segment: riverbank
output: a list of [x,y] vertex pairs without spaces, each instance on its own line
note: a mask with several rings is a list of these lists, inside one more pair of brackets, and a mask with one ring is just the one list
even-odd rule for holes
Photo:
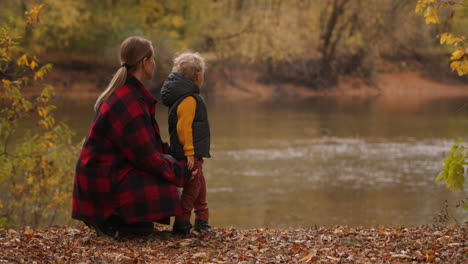
[[174,236],[165,228],[158,227],[154,234],[146,237],[126,237],[116,240],[97,237],[91,230],[84,226],[70,227],[56,227],[40,230],[33,230],[26,227],[18,230],[8,229],[0,229],[0,263],[134,263],[304,263],[308,262],[329,263],[414,263],[426,262],[447,263],[468,263],[468,225],[460,226],[420,226],[412,228],[394,227],[353,228],[341,226],[331,228],[319,227],[307,229],[256,229],[242,230],[233,228],[217,229],[214,235],[193,234],[187,237]]
[[[369,79],[364,79],[348,76],[339,77],[336,85],[331,87],[309,87],[298,84],[288,83],[264,82],[261,73],[247,67],[236,66],[238,67],[217,66],[206,70],[205,83],[202,92],[210,101],[231,102],[269,103],[274,102],[294,102],[311,98],[326,97],[361,98],[365,99],[375,97],[384,98],[385,102],[391,104],[392,103],[414,105],[416,101],[425,101],[442,98],[468,96],[468,83],[457,77],[455,73],[440,73],[433,75],[416,70],[401,71],[397,69],[389,68],[387,72],[376,73]],[[47,74],[44,82],[54,86],[58,97],[77,101],[84,100],[95,100],[106,87],[116,69],[114,60],[110,62],[109,58],[84,58],[73,56],[65,62],[62,55],[49,55],[42,60],[51,62],[54,66],[52,71]],[[152,82],[145,83],[155,97],[159,97],[159,89],[170,69],[166,67],[158,69]],[[40,91],[39,87],[29,87],[25,92],[35,95]]]
[[241,75],[242,78],[233,83],[227,82],[221,82],[215,83],[212,92],[215,98],[222,101],[251,101],[260,102],[293,101],[317,97],[324,97],[363,98],[375,97],[384,98],[387,103],[395,103],[400,104],[410,100],[409,104],[414,104],[414,99],[420,101],[424,101],[441,98],[468,96],[468,84],[443,82],[439,82],[425,77],[419,72],[393,72],[378,74],[373,81],[366,80],[350,77],[343,77],[338,81],[338,85],[324,89],[313,89],[305,86],[289,84],[263,84],[255,81],[257,77],[254,75]]

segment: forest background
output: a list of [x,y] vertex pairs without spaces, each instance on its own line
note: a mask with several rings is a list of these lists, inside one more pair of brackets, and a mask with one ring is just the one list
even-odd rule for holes
[[[93,97],[103,89],[118,66],[117,56],[119,43],[130,35],[142,35],[152,40],[156,49],[158,66],[156,78],[150,87],[156,96],[158,88],[171,70],[172,58],[178,52],[190,50],[202,53],[209,61],[205,94],[216,93],[216,99],[249,98],[262,97],[262,93],[269,93],[269,98],[288,97],[296,98],[299,90],[327,91],[346,82],[345,89],[358,90],[364,87],[379,87],[379,73],[421,72],[423,77],[446,83],[468,83],[468,77],[459,77],[450,71],[449,62],[451,47],[440,45],[437,37],[440,32],[468,33],[468,6],[459,5],[452,14],[453,7],[439,10],[442,23],[424,26],[424,17],[415,13],[415,1],[399,0],[331,0],[327,1],[309,0],[261,0],[257,1],[237,0],[216,1],[210,0],[191,1],[185,0],[160,1],[146,0],[85,0],[81,1],[63,0],[45,0],[41,25],[37,30],[25,30],[21,33],[29,50],[38,55],[41,60],[55,64],[55,72],[49,76],[58,90],[63,82],[63,89],[79,98],[87,95]],[[7,23],[19,30],[23,30],[26,20],[23,14],[42,1],[32,0],[1,0],[0,23]],[[81,79],[80,87],[75,89],[69,83]],[[89,80],[89,86],[83,85],[83,79]],[[236,93],[222,93],[228,89]]]

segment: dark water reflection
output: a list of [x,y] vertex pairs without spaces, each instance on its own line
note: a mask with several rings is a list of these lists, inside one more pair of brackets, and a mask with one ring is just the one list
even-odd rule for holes
[[[466,197],[466,191],[453,193],[445,189],[442,183],[434,182],[442,158],[455,139],[462,137],[466,142],[468,127],[468,108],[459,109],[468,98],[457,98],[426,101],[418,100],[390,103],[380,98],[361,99],[357,98],[317,98],[295,104],[270,104],[266,105],[226,104],[217,103],[209,105],[210,120],[212,128],[212,159],[205,163],[212,223],[216,226],[259,227],[308,227],[316,225],[372,225],[376,224],[409,226],[435,223],[435,216],[442,210],[445,199],[452,206],[456,201]],[[73,103],[68,102],[60,106],[59,116],[77,132],[77,141],[85,136],[93,115],[92,102]],[[156,117],[161,127],[163,138],[167,140],[166,108],[159,104]],[[451,209],[451,213],[460,222],[468,220],[467,211]]]

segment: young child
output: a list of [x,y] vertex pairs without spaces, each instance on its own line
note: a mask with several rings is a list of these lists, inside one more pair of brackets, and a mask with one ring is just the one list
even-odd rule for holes
[[209,212],[206,199],[206,184],[202,166],[203,162],[203,158],[210,158],[210,131],[206,106],[204,101],[200,94],[200,88],[204,82],[205,60],[197,53],[192,53],[189,52],[178,55],[174,60],[173,72],[168,77],[162,87],[161,91],[162,101],[169,109],[168,120],[169,124],[170,144],[170,153],[178,160],[186,159],[188,167],[194,174],[193,179],[187,181],[184,186],[181,198],[181,202],[183,214],[176,217],[173,228],[173,233],[178,234],[189,234],[192,225],[190,222],[191,212],[194,208],[195,214],[195,224],[194,229],[198,232],[212,232],[211,226],[208,223]]

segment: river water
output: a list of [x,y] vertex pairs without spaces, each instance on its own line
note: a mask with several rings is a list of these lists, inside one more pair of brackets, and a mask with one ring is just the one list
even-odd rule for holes
[[[208,201],[211,212],[210,221],[214,226],[223,227],[234,226],[243,228],[266,227],[312,227],[316,225],[348,225],[352,226],[393,225],[411,226],[437,223],[436,217],[444,209],[444,202],[448,200],[450,221],[464,222],[468,220],[468,213],[462,209],[455,209],[456,202],[467,197],[468,189],[452,193],[445,188],[442,182],[435,182],[442,159],[452,144],[460,137],[466,141],[468,128],[468,109],[461,108],[468,98],[435,99],[422,102],[389,104],[378,98],[359,99],[323,97],[290,104],[273,103],[269,104],[213,103],[208,106],[212,132],[212,158],[206,161],[204,168],[208,189]],[[82,139],[86,134],[93,116],[92,101],[76,103],[68,102],[60,106],[59,119],[66,121],[77,134],[76,139]],[[161,128],[163,139],[168,140],[166,115],[168,110],[158,103],[156,118]]]

